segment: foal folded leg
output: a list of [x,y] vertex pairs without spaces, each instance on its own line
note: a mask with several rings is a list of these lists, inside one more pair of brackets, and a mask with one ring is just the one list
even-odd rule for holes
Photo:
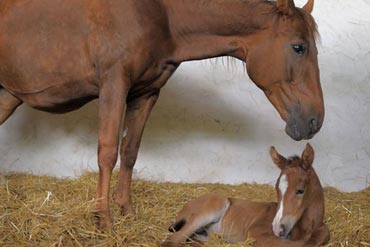
[[330,233],[328,228],[324,223],[322,226],[318,228],[314,233],[313,231],[311,238],[305,246],[310,247],[316,247],[321,246],[328,243],[330,239]]
[[5,89],[0,86],[0,125],[11,115],[20,104],[23,102],[11,94]]
[[[176,216],[173,224],[170,228],[174,233],[168,236],[162,244],[163,247],[169,247],[182,246],[189,239],[200,241],[207,241],[208,237],[201,234],[208,231],[218,234],[222,233],[222,220],[226,212],[230,206],[230,199],[214,194],[208,194],[189,201]],[[196,235],[200,233],[200,237]]]
[[[270,232],[266,232],[266,226],[262,226],[260,229],[256,228],[251,231],[251,235],[256,241],[253,246],[256,247],[304,247],[306,246],[302,243],[304,242],[294,241],[279,238],[273,235],[272,231]],[[259,234],[255,232],[263,232]]]
[[133,167],[136,161],[141,140],[145,124],[158,98],[160,90],[156,89],[145,95],[131,101],[127,103],[127,108],[126,112],[123,137],[121,143],[120,153],[121,157],[121,161],[118,182],[115,192],[114,197],[115,202],[121,207],[121,211],[123,215],[133,213],[133,210],[131,206],[130,191]]
[[106,78],[103,78],[101,82],[99,96],[99,132],[98,155],[99,175],[97,187],[97,210],[100,214],[99,223],[99,228],[102,229],[110,228],[109,196],[109,192],[112,169],[114,168],[118,156],[119,138],[119,133],[128,90],[128,86],[130,83],[127,77],[125,77],[121,66],[117,64],[106,74]]

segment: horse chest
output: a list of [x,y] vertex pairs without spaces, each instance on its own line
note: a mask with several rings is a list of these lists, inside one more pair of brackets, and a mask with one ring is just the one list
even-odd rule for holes
[[137,80],[135,80],[133,85],[130,91],[129,98],[134,98],[154,90],[157,90],[163,87],[172,74],[173,74],[179,65],[179,64],[171,62],[165,61],[156,66],[154,66],[145,71]]

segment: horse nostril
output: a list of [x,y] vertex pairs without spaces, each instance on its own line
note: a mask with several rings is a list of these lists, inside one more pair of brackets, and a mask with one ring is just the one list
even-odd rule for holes
[[316,132],[318,128],[318,121],[314,118],[312,119],[311,120],[309,124],[310,129],[312,133],[316,133]]

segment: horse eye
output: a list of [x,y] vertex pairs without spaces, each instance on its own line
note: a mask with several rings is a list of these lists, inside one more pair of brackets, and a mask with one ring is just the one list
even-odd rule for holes
[[303,45],[299,44],[295,44],[297,45],[292,45],[293,50],[298,54],[300,54],[300,55],[305,53],[305,49],[306,50]]
[[304,190],[302,189],[300,189],[296,191],[296,195],[300,195],[304,194]]

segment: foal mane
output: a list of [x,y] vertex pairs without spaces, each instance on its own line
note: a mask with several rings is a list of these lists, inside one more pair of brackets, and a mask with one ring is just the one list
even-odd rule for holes
[[287,164],[288,166],[293,164],[294,161],[300,160],[300,157],[297,155],[296,155],[289,157],[287,160]]
[[296,167],[300,167],[303,168],[302,166],[302,162],[301,158],[297,155],[293,155],[295,156],[291,156],[288,158],[286,160],[285,166],[288,168]]

